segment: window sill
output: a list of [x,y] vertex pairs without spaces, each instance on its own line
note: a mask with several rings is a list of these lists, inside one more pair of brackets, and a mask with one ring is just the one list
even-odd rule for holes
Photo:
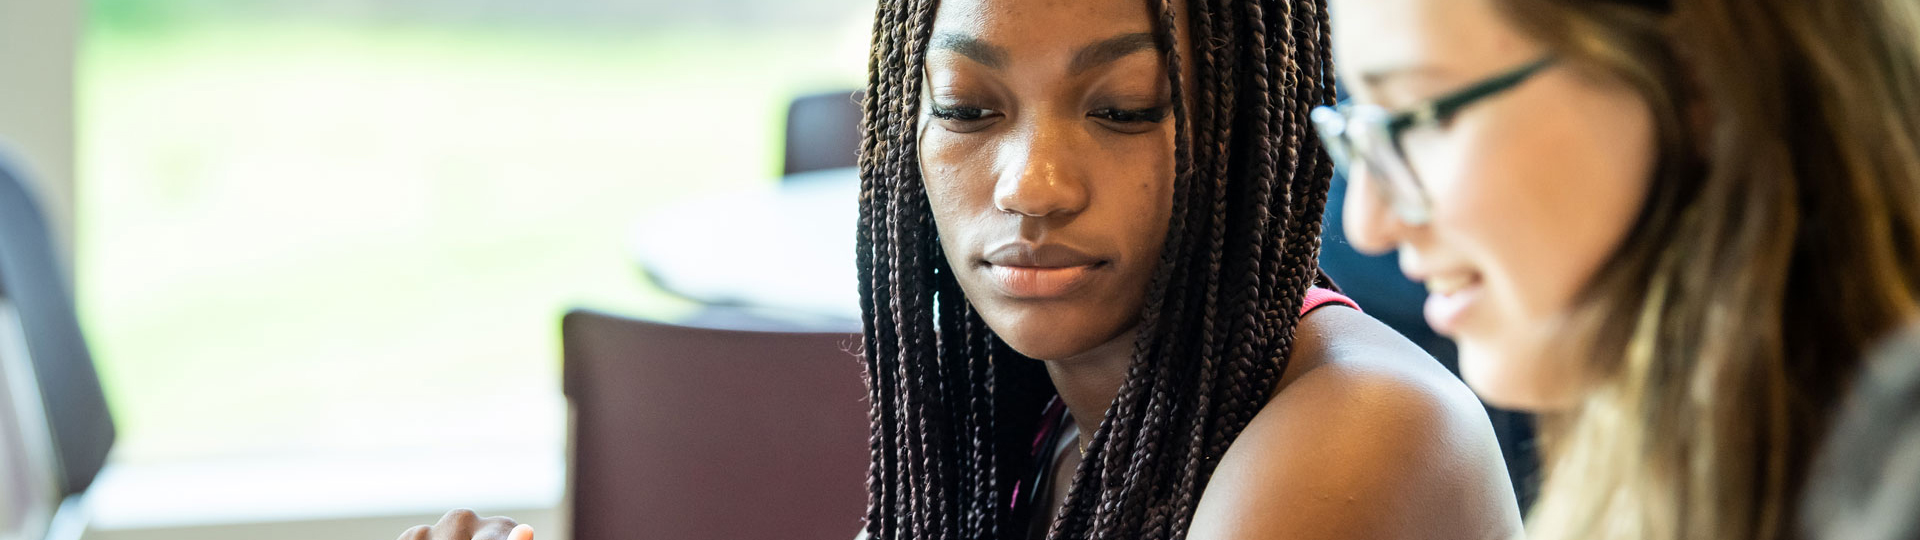
[[402,452],[353,456],[307,456],[186,463],[110,465],[89,491],[87,540],[201,540],[273,538],[287,540],[394,537],[409,526],[433,522],[451,508],[471,508],[485,515],[507,515],[536,527],[542,540],[566,540],[561,505],[565,482],[565,458],[558,448],[550,451]]

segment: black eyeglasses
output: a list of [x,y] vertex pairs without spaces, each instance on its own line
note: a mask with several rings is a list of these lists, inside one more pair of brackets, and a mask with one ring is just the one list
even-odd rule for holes
[[1547,56],[1455,91],[1400,111],[1390,112],[1378,106],[1345,102],[1332,107],[1322,106],[1313,109],[1311,117],[1324,144],[1339,171],[1350,178],[1354,159],[1358,158],[1374,174],[1385,178],[1386,182],[1376,183],[1379,193],[1405,223],[1417,225],[1426,223],[1430,217],[1430,203],[1422,185],[1406,159],[1400,143],[1401,134],[1413,128],[1446,123],[1467,106],[1515,87],[1554,62],[1553,57]]

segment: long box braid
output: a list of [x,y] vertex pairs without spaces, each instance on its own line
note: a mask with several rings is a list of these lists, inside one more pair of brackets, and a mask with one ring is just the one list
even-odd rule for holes
[[[1308,111],[1335,96],[1325,0],[1190,0],[1191,59],[1176,41],[1173,0],[1149,0],[1173,93],[1176,160],[1173,216],[1126,381],[1096,430],[1049,537],[1063,539],[1175,539],[1184,537],[1199,497],[1223,453],[1269,399],[1285,369],[1304,293],[1320,276],[1316,261],[1331,164],[1309,130]],[[1038,466],[1027,453],[1043,406],[1055,391],[1041,363],[1022,356],[995,337],[964,297],[939,246],[917,158],[916,130],[924,63],[937,0],[881,0],[876,14],[859,164],[862,181],[857,246],[871,430],[867,532],[876,540],[1013,539],[1026,530],[1010,511],[1012,485]],[[1194,85],[1184,86],[1183,63],[1191,61]]]

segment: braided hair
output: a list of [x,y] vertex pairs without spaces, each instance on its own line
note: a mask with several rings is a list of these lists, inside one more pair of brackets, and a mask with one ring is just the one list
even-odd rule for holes
[[[1173,210],[1169,231],[1147,298],[1129,372],[1089,443],[1050,538],[1184,538],[1200,494],[1228,446],[1269,400],[1287,364],[1304,293],[1320,276],[1316,261],[1331,166],[1307,122],[1310,107],[1330,103],[1335,96],[1325,0],[1188,0],[1193,47],[1176,43],[1174,0],[1147,0],[1172,91],[1176,157]],[[875,22],[859,165],[862,181],[857,246],[871,424],[867,533],[876,540],[1010,539],[1024,534],[1010,507],[1014,483],[1040,467],[1029,453],[1042,408],[1055,392],[1042,363],[1025,357],[998,339],[966,300],[940,247],[918,160],[916,133],[922,77],[937,0],[880,0]]]

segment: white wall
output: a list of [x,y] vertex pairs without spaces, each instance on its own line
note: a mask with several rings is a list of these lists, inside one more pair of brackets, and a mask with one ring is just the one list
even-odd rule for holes
[[84,0],[0,0],[0,144],[22,163],[18,163],[38,191],[68,269],[72,268],[74,177],[74,65]]

